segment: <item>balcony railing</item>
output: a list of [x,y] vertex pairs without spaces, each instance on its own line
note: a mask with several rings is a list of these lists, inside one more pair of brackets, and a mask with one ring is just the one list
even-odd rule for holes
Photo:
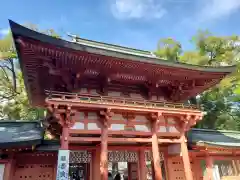
[[111,104],[115,105],[119,105],[135,107],[156,108],[169,108],[186,109],[190,109],[197,110],[201,109],[198,106],[191,104],[178,103],[174,103],[162,101],[157,101],[141,99],[132,98],[118,97],[103,96],[97,95],[84,94],[74,93],[61,92],[53,91],[45,91],[46,95],[47,95],[48,99],[52,99],[71,100],[78,101],[84,103],[92,103],[96,104],[97,103],[102,104],[106,104],[111,105]]

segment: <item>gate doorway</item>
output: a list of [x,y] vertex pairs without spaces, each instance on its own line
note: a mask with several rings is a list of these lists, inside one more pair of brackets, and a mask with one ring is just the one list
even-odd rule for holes
[[69,166],[69,177],[70,179],[68,180],[88,180],[89,176],[89,163],[70,163]]

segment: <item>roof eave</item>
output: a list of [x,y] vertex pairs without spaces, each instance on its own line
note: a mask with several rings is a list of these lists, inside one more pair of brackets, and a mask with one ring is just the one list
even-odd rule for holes
[[216,147],[227,149],[240,148],[240,144],[238,145],[224,145],[220,143],[216,143],[204,142],[191,142],[190,144],[200,147],[207,147],[205,148],[209,147],[213,147],[218,148]]
[[24,27],[10,20],[9,21],[11,30],[14,37],[19,36],[25,37],[40,41],[46,43],[54,45],[58,47],[66,48],[75,50],[88,51],[86,52],[97,54],[110,56],[124,59],[129,60],[145,63],[148,63],[156,65],[166,66],[186,69],[212,73],[223,73],[228,74],[234,71],[235,71],[236,67],[235,65],[233,66],[219,67],[208,67],[204,66],[204,67],[200,66],[187,64],[162,60],[156,57],[152,57],[141,55],[137,55],[126,53],[113,51],[113,50],[102,49],[98,47],[92,47],[87,45],[83,45],[73,42],[71,42],[53,37],[40,33],[37,32]]

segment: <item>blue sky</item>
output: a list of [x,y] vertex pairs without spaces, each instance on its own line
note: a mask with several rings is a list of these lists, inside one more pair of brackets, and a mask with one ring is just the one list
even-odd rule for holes
[[30,23],[36,24],[40,29],[54,28],[59,34],[64,35],[68,33],[76,34],[84,38],[111,43],[142,49],[151,50],[155,50],[159,38],[171,37],[181,42],[185,50],[191,49],[192,45],[189,41],[198,29],[207,29],[218,35],[240,35],[240,0],[67,0],[43,0],[39,1],[27,0],[9,0],[1,2],[0,21],[0,36],[4,35],[7,31],[8,27],[8,18],[21,24]]

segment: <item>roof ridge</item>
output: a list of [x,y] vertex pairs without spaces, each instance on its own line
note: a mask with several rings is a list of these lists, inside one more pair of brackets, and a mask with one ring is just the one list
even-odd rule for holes
[[[152,51],[140,49],[129,47],[121,45],[108,43],[100,41],[92,40],[84,38],[79,37],[75,35],[69,34],[67,34],[71,37],[73,37],[77,39],[77,40],[81,40],[94,43],[104,44],[110,46],[122,48],[126,49],[130,49],[133,50],[147,53],[151,54],[152,52]],[[77,43],[79,42],[77,41],[76,41]]]

